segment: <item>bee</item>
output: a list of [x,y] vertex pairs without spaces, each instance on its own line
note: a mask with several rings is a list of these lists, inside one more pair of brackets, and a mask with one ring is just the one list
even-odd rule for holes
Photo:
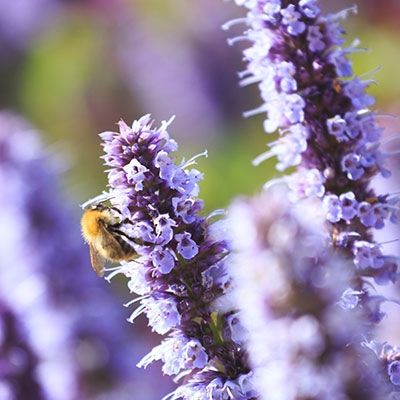
[[136,258],[137,254],[130,243],[131,239],[121,231],[121,214],[117,208],[105,206],[100,203],[86,210],[83,215],[81,221],[81,229],[84,240],[89,245],[91,264],[97,275],[101,277],[104,275],[104,266],[107,260],[115,263],[123,261],[128,261]]

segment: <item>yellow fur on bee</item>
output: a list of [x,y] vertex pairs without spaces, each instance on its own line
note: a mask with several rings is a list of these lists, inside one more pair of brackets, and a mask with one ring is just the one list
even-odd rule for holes
[[103,211],[95,210],[87,210],[83,215],[81,221],[82,234],[86,242],[91,243],[95,242],[98,237],[101,233],[102,227],[99,223],[99,220],[104,220],[105,216]]

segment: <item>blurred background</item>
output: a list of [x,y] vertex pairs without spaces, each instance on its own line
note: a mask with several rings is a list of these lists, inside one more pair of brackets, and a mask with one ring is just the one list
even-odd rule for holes
[[[260,129],[262,117],[244,120],[240,113],[261,103],[256,88],[238,88],[236,73],[242,69],[240,46],[228,47],[225,40],[230,35],[219,28],[222,23],[244,12],[231,1],[199,0],[195,2],[179,0],[19,0],[11,2],[0,0],[0,106],[20,113],[41,131],[48,146],[62,155],[68,167],[65,177],[65,191],[79,202],[98,192],[106,184],[100,159],[99,132],[112,129],[120,118],[130,121],[145,113],[151,113],[157,121],[177,115],[170,133],[179,140],[182,155],[191,155],[208,148],[210,158],[200,161],[207,178],[202,185],[202,194],[209,210],[226,205],[232,196],[239,193],[251,193],[273,174],[272,162],[253,169],[249,161],[265,147],[266,139]],[[351,42],[356,36],[369,51],[354,55],[356,72],[377,81],[370,91],[376,96],[378,110],[396,111],[400,97],[400,86],[397,75],[400,58],[399,25],[400,3],[396,0],[385,0],[379,8],[374,0],[358,0],[359,14],[348,19],[345,23]],[[326,0],[321,2],[325,9],[330,11],[353,5],[353,1],[330,2]]]
[[[49,399],[158,399],[173,388],[169,378],[163,380],[157,364],[150,372],[137,370],[135,365],[160,339],[152,336],[142,320],[133,326],[124,321],[131,312],[120,305],[129,298],[123,279],[113,281],[111,286],[91,274],[86,248],[80,238],[79,204],[105,190],[106,180],[102,165],[99,132],[116,129],[116,122],[122,117],[128,124],[143,114],[151,113],[158,122],[177,115],[169,133],[180,143],[179,156],[188,158],[208,148],[209,158],[199,160],[198,168],[206,174],[200,192],[208,211],[226,206],[233,196],[257,192],[263,183],[277,175],[273,160],[255,168],[250,161],[264,150],[267,139],[262,130],[262,117],[244,120],[241,113],[260,104],[257,88],[239,88],[237,72],[243,69],[240,44],[231,48],[225,43],[230,34],[220,30],[221,24],[244,13],[230,1],[200,0],[0,0],[0,109],[9,112],[0,116],[0,165],[3,169],[0,192],[1,218],[0,240],[7,243],[3,251],[9,255],[0,260],[0,289],[40,275],[42,289],[35,293],[30,285],[19,295],[0,294],[0,303],[19,304],[15,313],[26,313],[26,293],[40,297],[40,307],[50,307],[52,313],[66,315],[66,329],[76,332],[67,340],[72,352],[42,356],[41,351],[47,342],[34,343],[32,351],[39,360],[44,357],[55,365],[71,363],[70,379],[64,385],[75,389],[63,396],[49,383],[45,390]],[[357,0],[359,13],[345,21],[350,43],[356,37],[368,51],[354,55],[355,71],[366,79],[376,79],[369,92],[377,97],[376,109],[384,113],[400,115],[400,85],[398,75],[400,59],[400,1],[385,0],[377,5],[376,0]],[[20,248],[25,246],[28,237],[32,244],[22,263],[25,272],[21,275],[3,278],[5,269],[12,267]],[[324,1],[320,2],[326,11],[335,11],[353,5],[354,1]],[[122,356],[115,361],[124,372],[124,379],[113,378],[111,359],[118,346]],[[399,119],[381,118],[391,135],[399,132]],[[47,239],[54,254],[37,255],[37,247]],[[383,191],[399,190],[398,175],[389,183],[380,183]],[[40,323],[34,320],[40,338],[52,318]],[[42,209],[41,219],[33,218],[32,203]],[[12,191],[9,186],[11,172],[20,182]],[[82,322],[89,317],[94,319],[82,333]],[[27,186],[36,187],[34,191],[21,194]],[[398,231],[393,231],[388,239],[398,238]],[[8,389],[2,388],[0,379],[0,399]],[[28,137],[18,135],[19,131],[29,131]],[[398,170],[399,160],[392,160],[394,168]],[[133,346],[129,354],[123,349]],[[43,171],[35,175],[31,169]],[[98,360],[99,348],[104,352]],[[59,246],[66,256],[60,256]],[[46,214],[51,209],[51,218]]]

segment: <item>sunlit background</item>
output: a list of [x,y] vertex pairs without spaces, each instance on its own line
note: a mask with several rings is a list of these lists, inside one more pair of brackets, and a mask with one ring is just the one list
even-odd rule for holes
[[[100,156],[101,151],[98,133],[116,128],[116,122],[121,118],[128,122],[150,112],[158,122],[176,115],[169,132],[180,144],[179,156],[188,158],[208,148],[209,156],[200,160],[198,168],[206,175],[200,187],[207,211],[226,206],[234,196],[255,193],[263,183],[277,175],[273,160],[254,168],[250,161],[265,149],[268,138],[262,130],[262,117],[244,120],[241,113],[260,104],[257,88],[239,88],[237,73],[242,69],[240,44],[229,48],[225,39],[239,32],[223,32],[220,27],[222,23],[243,13],[233,2],[216,0],[0,0],[0,109],[18,113],[40,132],[44,150],[52,160],[57,159],[59,181],[56,193],[49,189],[43,203],[66,202],[59,213],[68,213],[67,223],[76,241],[70,251],[87,254],[87,250],[80,238],[78,221],[81,203],[105,189],[106,180]],[[359,13],[345,22],[350,42],[357,37],[368,50],[354,55],[355,71],[365,79],[374,79],[369,92],[377,97],[376,108],[383,114],[382,123],[387,124],[391,135],[399,131],[400,121],[390,115],[399,115],[400,101],[399,65],[400,61],[400,2],[396,0],[377,1],[373,0],[357,0]],[[112,328],[125,331],[117,335],[128,335],[135,345],[130,364],[125,362],[127,380],[132,383],[123,394],[103,394],[119,382],[104,386],[104,371],[94,376],[90,385],[80,382],[78,391],[83,390],[87,399],[158,399],[173,387],[169,378],[162,380],[158,364],[150,372],[136,370],[135,365],[159,339],[151,336],[142,319],[134,327],[124,320],[129,317],[130,310],[118,305],[130,299],[123,281],[117,279],[110,285],[102,281],[94,284],[115,297],[114,309],[105,307],[98,319],[112,322]],[[91,268],[87,258],[65,276],[75,282]],[[326,10],[334,11],[353,5],[352,1],[325,1],[321,2]],[[115,339],[104,359],[105,369],[112,368],[110,352],[126,344]],[[69,242],[55,231],[53,247],[62,246],[68,253]],[[51,266],[61,277],[68,266],[60,263],[56,255]],[[4,188],[0,188],[1,205],[14,200]],[[83,342],[73,345],[78,354],[91,355]],[[0,236],[19,229],[8,219],[7,228],[0,229]],[[119,315],[121,328],[115,328],[116,318],[109,313]],[[0,260],[0,268],[13,268],[11,264]],[[21,148],[29,145],[25,138],[17,142]],[[399,190],[400,184],[391,183],[391,191]],[[393,149],[400,148],[400,143],[391,142]],[[395,239],[399,233],[395,231],[388,239]],[[94,297],[90,300],[96,308],[97,301]],[[400,164],[397,160],[393,160],[396,170]],[[38,179],[32,174],[32,185]]]

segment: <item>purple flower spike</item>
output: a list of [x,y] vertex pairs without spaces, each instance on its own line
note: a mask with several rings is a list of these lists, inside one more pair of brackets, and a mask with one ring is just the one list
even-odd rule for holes
[[171,121],[162,123],[158,129],[147,114],[129,126],[122,121],[119,125],[121,131],[101,134],[105,153],[103,157],[108,168],[110,202],[123,213],[124,219],[118,227],[131,241],[139,257],[116,268],[109,277],[122,272],[129,279],[128,286],[130,291],[141,296],[131,302],[140,304],[129,318],[130,322],[144,312],[152,330],[167,337],[137,364],[144,367],[160,359],[163,363],[162,372],[176,377],[186,375],[184,383],[164,399],[228,399],[237,394],[237,399],[254,399],[254,392],[248,379],[250,371],[247,362],[245,350],[241,344],[243,339],[238,315],[233,322],[234,308],[224,306],[231,280],[226,268],[229,252],[226,236],[219,227],[220,221],[211,223],[209,219],[200,215],[204,204],[197,197],[199,190],[198,183],[202,178],[202,174],[191,166],[195,164],[197,156],[177,164],[172,153],[177,150],[177,143],[170,138],[167,129]]
[[[349,56],[361,50],[357,41],[348,47],[343,47],[346,40],[341,21],[356,7],[334,14],[323,15],[316,0],[290,0],[286,1],[258,0],[236,0],[237,4],[246,8],[244,35],[251,45],[243,51],[246,68],[241,74],[242,85],[257,84],[263,103],[252,111],[246,112],[245,116],[260,114],[264,117],[263,127],[266,133],[279,133],[279,139],[269,144],[269,150],[257,158],[258,163],[271,157],[277,157],[276,167],[279,171],[295,167],[295,172],[264,185],[266,189],[281,181],[286,182],[290,189],[288,196],[291,201],[298,202],[310,197],[323,202],[314,206],[316,215],[321,207],[327,221],[325,225],[331,237],[330,245],[342,256],[349,259],[354,277],[338,303],[348,312],[361,312],[367,320],[365,337],[374,337],[373,326],[381,321],[385,315],[380,306],[387,298],[374,294],[375,284],[382,285],[396,282],[399,276],[396,258],[383,254],[383,248],[375,242],[373,229],[383,229],[388,221],[398,223],[400,196],[376,193],[372,186],[373,178],[379,174],[385,178],[391,174],[384,164],[390,154],[380,152],[382,130],[377,123],[377,114],[368,108],[374,105],[374,98],[366,92],[372,81],[365,81],[355,76]],[[296,395],[291,392],[293,377],[298,377],[304,369],[304,363],[302,367],[291,371],[277,385],[265,384],[262,396],[267,399],[326,398],[322,395],[303,393]],[[276,312],[279,296],[274,296],[273,289],[279,290],[278,282],[285,288],[281,297],[289,300],[287,282],[273,267],[282,265],[271,257],[270,264],[275,276],[271,279],[277,288],[271,288],[271,293],[263,292],[264,303],[260,303],[259,308],[271,305],[269,319]],[[262,375],[261,383],[280,376],[277,370],[286,371],[293,361],[285,359],[284,365]],[[264,262],[256,257],[266,249],[254,248],[248,259],[248,267]],[[254,227],[248,229],[250,246],[261,245],[250,234],[266,228],[255,220]],[[295,146],[292,130],[302,127],[304,132],[302,145]],[[398,381],[397,363],[390,369],[387,364],[391,383]],[[273,230],[274,234],[261,236],[273,248],[272,237],[280,236]],[[268,325],[267,329],[279,336],[275,328]],[[282,65],[291,66],[282,75]],[[270,351],[266,345],[261,347],[266,355]],[[246,311],[241,318],[246,326]],[[255,206],[246,205],[253,213]],[[263,210],[268,210],[266,199]],[[289,389],[281,394],[285,385]],[[318,387],[313,379],[313,388]],[[389,398],[387,393],[380,398]],[[273,342],[272,347],[281,345]]]
[[[376,113],[369,109],[374,103],[374,98],[365,91],[372,81],[364,81],[354,75],[349,55],[360,50],[356,41],[349,47],[343,47],[345,32],[340,23],[355,7],[335,14],[322,15],[317,0],[291,0],[285,1],[259,0],[235,1],[246,8],[244,37],[249,40],[251,46],[243,51],[244,59],[247,64],[246,70],[241,73],[243,85],[258,84],[263,104],[245,115],[263,114],[265,119],[263,126],[267,133],[278,131],[279,139],[269,144],[270,150],[256,159],[257,163],[274,156],[278,157],[276,167],[280,171],[295,166],[297,171],[281,179],[289,184],[291,191],[290,198],[294,201],[308,197],[321,197],[333,245],[345,255],[353,259],[358,278],[358,286],[355,290],[368,292],[367,279],[372,276],[377,283],[390,282],[397,279],[397,268],[393,260],[387,263],[379,248],[374,242],[372,228],[379,229],[384,227],[388,219],[396,223],[398,219],[398,196],[378,195],[371,187],[372,179],[378,174],[387,177],[391,174],[385,166],[386,156],[379,150],[382,131],[377,122]],[[301,136],[293,135],[293,127],[306,133]]]

